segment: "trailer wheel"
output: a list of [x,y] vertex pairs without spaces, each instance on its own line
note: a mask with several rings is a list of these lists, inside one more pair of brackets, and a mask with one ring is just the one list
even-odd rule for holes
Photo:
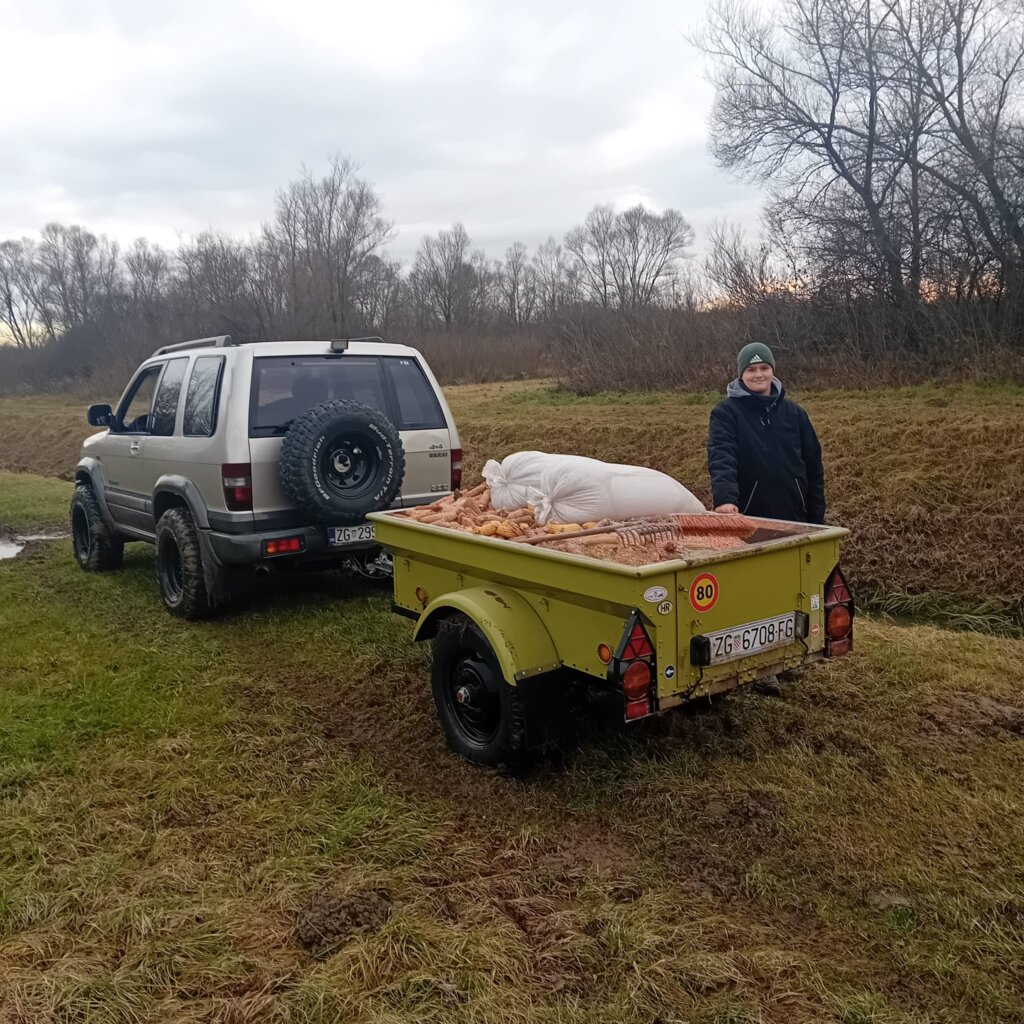
[[505,680],[490,644],[479,626],[465,615],[455,613],[440,623],[433,645],[432,692],[442,728],[451,749],[472,763],[508,769],[522,764],[526,753],[524,718],[518,690]]

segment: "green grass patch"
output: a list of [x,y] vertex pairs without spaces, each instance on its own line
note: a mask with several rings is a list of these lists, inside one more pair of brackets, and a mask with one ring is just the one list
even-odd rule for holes
[[24,473],[16,473],[0,470],[0,531],[5,530],[14,533],[24,533],[42,530],[67,529],[69,507],[73,489],[70,484],[55,479]]
[[[168,616],[159,602],[149,547],[129,544],[122,572],[81,573],[65,540],[33,546],[0,566],[0,1017],[45,1024],[73,1021],[312,1021],[648,1024],[652,1021],[921,1024],[946,1020],[1015,1024],[1023,1019],[1024,801],[1019,783],[1024,717],[1020,685],[1024,640],[858,618],[856,654],[808,672],[774,698],[751,692],[626,730],[596,733],[520,780],[499,777],[458,761],[442,744],[429,693],[428,651],[410,644],[410,623],[390,613],[388,589],[315,574],[259,586],[215,621],[190,625]],[[391,912],[367,928],[350,927],[344,908],[366,891],[382,894]],[[302,946],[295,924],[316,909],[338,930],[320,951]]]

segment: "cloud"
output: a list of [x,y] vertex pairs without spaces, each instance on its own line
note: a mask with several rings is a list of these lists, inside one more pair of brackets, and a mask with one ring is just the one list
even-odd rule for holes
[[461,220],[477,243],[496,256],[516,238],[533,245],[578,223],[596,202],[678,208],[697,225],[731,211],[750,223],[758,194],[714,169],[706,152],[705,125],[710,93],[684,31],[702,17],[702,0],[652,0],[638,7],[603,0],[555,5],[529,0],[511,7],[497,2],[385,0],[377,5],[311,0],[226,0],[216,4],[54,0],[27,5],[6,1],[0,7],[6,28],[4,78],[7,93],[5,158],[0,179],[0,238],[33,233],[49,220],[77,222],[127,241],[141,234],[166,244],[211,226],[244,235],[272,216],[274,193],[308,165],[315,171],[335,152],[353,157],[380,193],[396,228],[393,251],[409,260],[421,236]]

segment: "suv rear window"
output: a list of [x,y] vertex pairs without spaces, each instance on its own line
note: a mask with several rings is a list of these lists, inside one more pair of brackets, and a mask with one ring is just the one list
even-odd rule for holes
[[410,358],[350,355],[331,357],[262,357],[254,359],[250,417],[250,435],[254,437],[284,435],[292,421],[314,406],[331,399],[353,400],[373,407],[387,415],[400,430],[445,428],[446,424],[439,402],[415,360]]

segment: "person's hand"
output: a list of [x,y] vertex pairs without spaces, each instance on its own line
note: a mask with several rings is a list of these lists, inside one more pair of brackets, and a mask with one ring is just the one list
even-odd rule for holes
[[714,511],[717,513],[728,514],[738,514],[739,512],[738,506],[734,504],[724,504],[715,507]]

